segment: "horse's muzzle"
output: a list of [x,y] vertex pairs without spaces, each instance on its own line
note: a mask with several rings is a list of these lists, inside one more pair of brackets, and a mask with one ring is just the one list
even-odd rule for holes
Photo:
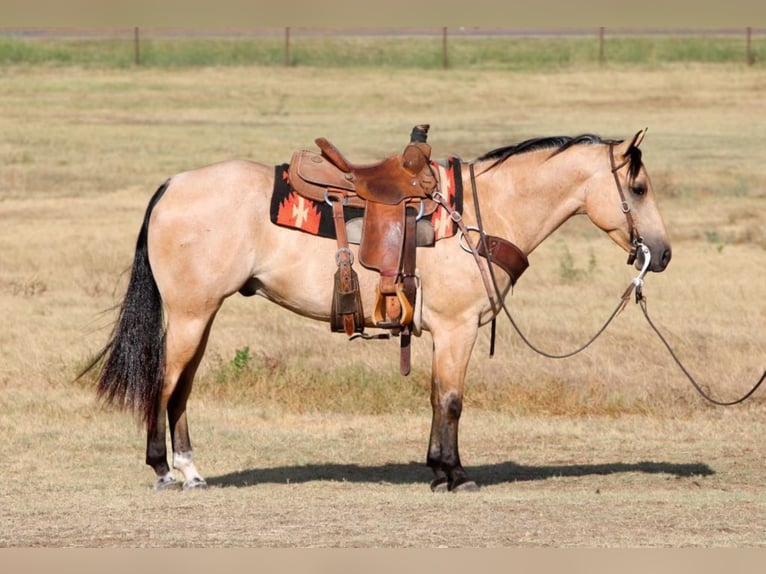
[[[649,249],[651,254],[649,271],[656,272],[661,272],[665,270],[671,259],[672,255],[672,251],[670,246],[664,243],[657,245],[646,244]],[[644,266],[645,257],[643,251],[639,248],[634,264],[636,269],[641,270]]]

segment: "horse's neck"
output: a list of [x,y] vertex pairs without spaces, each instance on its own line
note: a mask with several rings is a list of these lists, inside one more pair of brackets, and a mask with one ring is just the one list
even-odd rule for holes
[[[551,154],[547,152],[534,152],[511,157],[502,164],[483,173],[483,167],[477,163],[475,170],[477,175],[476,182],[483,224],[487,233],[500,236],[513,242],[527,254],[531,253],[543,240],[572,216],[582,212],[584,208],[583,184],[588,175],[566,161],[541,160]],[[463,187],[471,192],[470,176]],[[473,201],[467,198],[466,203],[473,213]]]

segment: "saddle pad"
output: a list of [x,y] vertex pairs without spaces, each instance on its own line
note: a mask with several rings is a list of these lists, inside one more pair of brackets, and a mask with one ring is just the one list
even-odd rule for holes
[[[290,186],[288,174],[289,164],[275,165],[274,187],[270,205],[270,218],[272,223],[280,226],[297,229],[318,236],[335,239],[335,230],[332,206],[323,201],[315,201],[299,195]],[[453,210],[462,213],[463,201],[462,179],[459,158],[450,158],[445,165],[432,162],[432,166],[438,175],[440,192]],[[431,215],[424,217],[433,225],[435,240],[451,237],[457,232],[458,226],[440,204]],[[346,206],[344,210],[345,221],[363,217],[364,209]]]
[[[461,161],[458,157],[452,157],[447,160],[446,165],[436,162],[431,163],[438,177],[437,188],[451,208],[462,215],[463,209],[463,195]],[[435,241],[453,236],[458,231],[458,225],[440,204],[436,210],[429,218],[434,228]]]
[[[289,164],[275,165],[274,187],[270,207],[270,218],[272,223],[281,226],[300,230],[310,234],[328,238],[335,238],[335,229],[332,206],[323,201],[315,201],[304,197],[295,192],[290,185],[288,176]],[[344,207],[344,217],[347,221],[352,218],[362,218],[364,211],[360,208]]]

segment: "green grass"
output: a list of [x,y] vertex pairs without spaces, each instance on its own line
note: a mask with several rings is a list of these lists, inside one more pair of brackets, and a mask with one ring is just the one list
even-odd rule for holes
[[[744,37],[715,37],[693,36],[691,37],[666,37],[654,38],[650,37],[616,38],[606,40],[605,59],[610,62],[633,64],[654,64],[684,62],[712,63],[745,62],[745,44]],[[762,59],[764,53],[754,48],[756,62]]]
[[[449,67],[459,69],[547,70],[600,63],[599,39],[594,30],[593,36],[507,37],[448,36],[446,59]],[[441,34],[429,36],[334,36],[293,35],[290,40],[290,65],[325,68],[376,67],[438,69],[444,66],[445,57]],[[210,36],[197,37],[153,35],[149,32],[140,38],[139,65],[152,67],[237,66],[283,66],[285,62],[285,38],[279,35],[218,37]],[[603,56],[606,63],[620,65],[649,66],[681,62],[710,63],[743,63],[745,59],[745,32],[740,35],[606,36]],[[120,68],[135,65],[135,46],[132,32],[124,32],[110,37],[58,37],[54,35],[33,38],[10,36],[0,37],[0,65],[22,64],[76,65]],[[766,43],[756,35],[751,44],[756,65],[766,60]]]
[[309,366],[299,358],[291,360],[283,356],[254,352],[246,347],[236,350],[231,360],[219,356],[212,358],[211,368],[200,374],[195,388],[200,395],[218,399],[236,398],[276,408],[288,406],[293,412],[304,413],[326,412],[350,414],[386,414],[418,412],[428,407],[429,373],[422,369],[416,369],[409,378],[401,377],[397,371],[381,372],[357,363],[335,365],[330,362],[321,367]]

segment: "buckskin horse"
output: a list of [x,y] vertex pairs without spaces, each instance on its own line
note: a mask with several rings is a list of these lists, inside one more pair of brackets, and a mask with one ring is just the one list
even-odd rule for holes
[[[300,315],[330,323],[334,298],[333,275],[341,264],[336,241],[273,224],[269,216],[276,175],[275,167],[249,161],[231,160],[176,174],[161,185],[149,202],[138,237],[129,283],[110,339],[87,370],[99,365],[98,394],[106,401],[134,411],[147,427],[146,463],[156,472],[156,490],[179,486],[167,460],[166,420],[172,444],[172,466],[182,474],[184,489],[207,486],[194,464],[186,407],[195,374],[203,356],[213,320],[226,298],[237,293],[261,296]],[[466,165],[458,179],[467,195],[461,211],[449,211],[450,221],[467,226],[476,235],[478,207],[483,233],[491,233],[525,257],[571,216],[584,214],[626,252],[633,253],[627,262],[661,273],[670,262],[671,248],[639,147],[645,133],[644,129],[629,140],[609,140],[593,135],[538,138],[492,150]],[[491,263],[495,289],[487,293],[486,274],[489,258],[472,257],[473,241],[459,232],[417,250],[418,302],[411,322],[415,336],[429,331],[433,345],[431,387],[432,423],[426,463],[433,471],[433,491],[473,490],[477,488],[460,463],[458,432],[468,362],[480,327],[490,322],[498,312],[492,291],[502,300],[516,278],[501,266]],[[380,273],[362,266],[358,268],[358,295],[367,328],[381,324],[372,312],[378,305]],[[443,202],[443,180],[424,195]],[[353,244],[343,252],[349,259],[358,256],[359,248]]]

